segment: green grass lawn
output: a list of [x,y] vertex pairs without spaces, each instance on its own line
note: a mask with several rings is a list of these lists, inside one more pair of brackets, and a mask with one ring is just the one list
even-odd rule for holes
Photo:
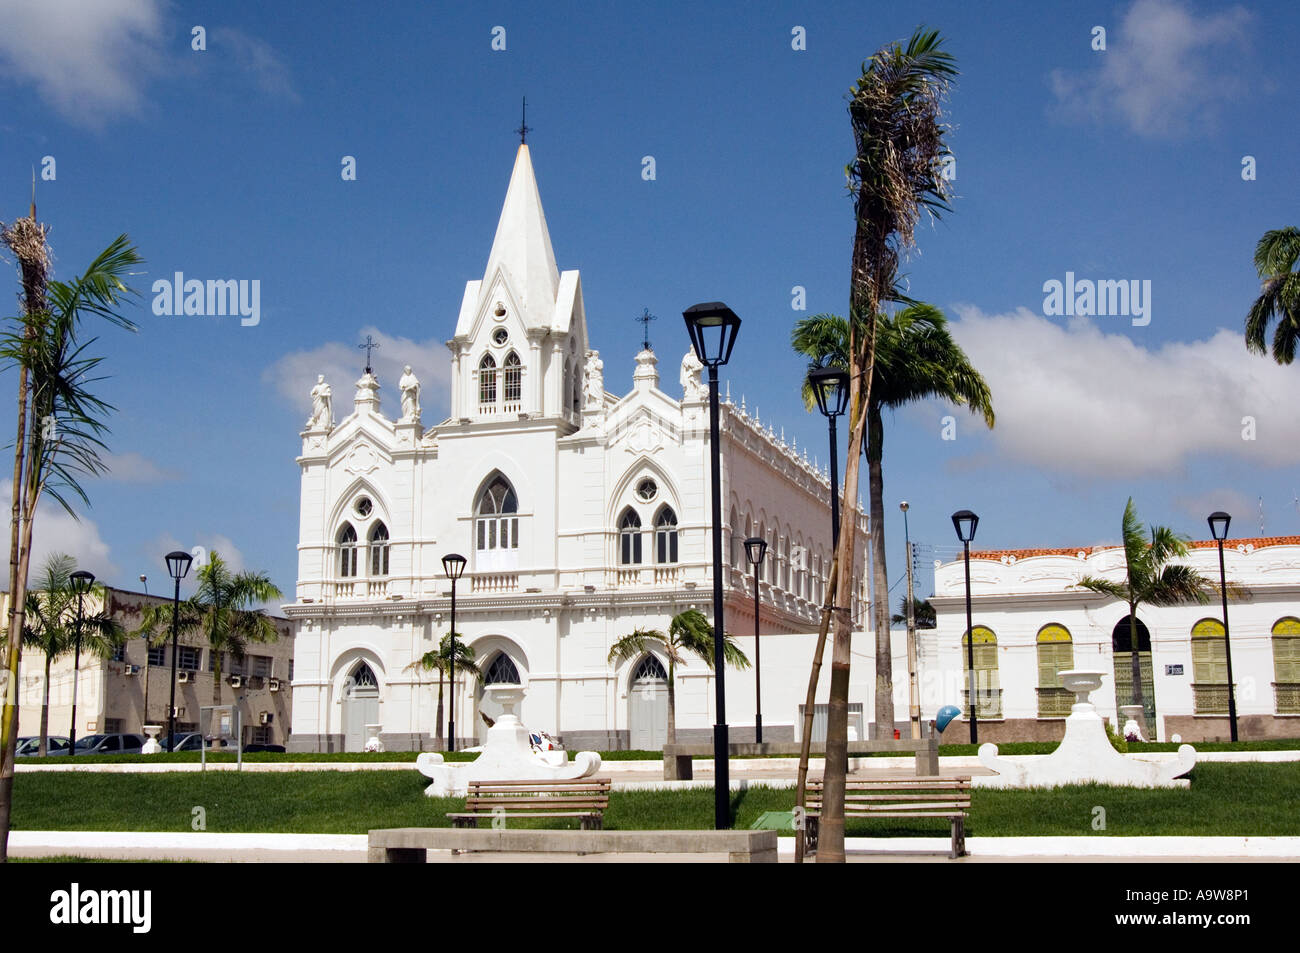
[[[446,812],[461,809],[461,800],[424,797],[425,779],[414,771],[296,772],[291,774],[191,773],[137,774],[60,773],[20,774],[15,778],[13,829],[190,831],[195,807],[204,808],[208,832],[364,833],[371,828],[410,826],[447,826]],[[975,791],[967,831],[972,836],[1047,835],[1300,835],[1300,762],[1269,764],[1202,764],[1194,770],[1191,789],[1142,789],[1075,786],[1047,791]],[[713,826],[713,791],[708,788],[684,790],[615,792],[604,822],[608,829],[704,829]],[[737,827],[748,827],[762,812],[791,810],[794,791],[755,786],[733,797]],[[884,819],[849,823],[850,835],[943,836],[948,828],[942,821],[897,821]],[[1105,808],[1106,831],[1093,831],[1094,807]],[[574,826],[566,821],[531,821],[538,826]]]

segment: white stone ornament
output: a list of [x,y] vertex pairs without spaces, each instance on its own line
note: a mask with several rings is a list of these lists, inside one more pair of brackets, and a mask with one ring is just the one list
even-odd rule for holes
[[421,386],[419,381],[413,373],[410,365],[406,365],[402,376],[399,380],[399,387],[401,391],[402,423],[416,423],[420,422],[421,409],[419,401],[419,397]]
[[1151,761],[1120,754],[1110,743],[1103,720],[1089,699],[1090,693],[1100,687],[1105,672],[1088,670],[1068,670],[1059,673],[1063,686],[1076,694],[1076,700],[1067,719],[1064,739],[1050,755],[1014,761],[998,757],[998,746],[991,743],[981,744],[978,754],[981,765],[998,773],[993,776],[974,776],[971,781],[974,786],[1001,788],[1025,788],[1094,783],[1106,785],[1150,788],[1163,787],[1189,787],[1191,782],[1183,778],[1196,764],[1196,751],[1191,745],[1182,744],[1173,760]]
[[425,752],[417,757],[416,766],[420,773],[433,780],[424,792],[431,797],[464,796],[470,781],[542,780],[573,780],[592,776],[601,766],[600,756],[594,752],[578,752],[573,763],[567,762],[567,754],[564,750],[533,751],[529,730],[522,725],[514,709],[525,695],[525,688],[518,684],[492,684],[484,688],[505,711],[488,730],[486,741],[478,758],[468,765],[445,763],[441,754]]
[[603,363],[600,358],[598,351],[588,349],[586,355],[583,411],[590,411],[599,410],[604,399],[603,374]]
[[[707,396],[707,391],[702,379],[703,363],[698,359],[693,348],[688,350],[682,358],[680,374],[680,382],[683,389],[683,402],[695,402],[704,400]],[[742,394],[742,410],[744,399]]]

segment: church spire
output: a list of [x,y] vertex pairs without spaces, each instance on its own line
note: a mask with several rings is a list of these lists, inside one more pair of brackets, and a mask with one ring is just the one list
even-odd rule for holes
[[485,284],[490,284],[498,267],[505,272],[512,289],[521,299],[526,323],[549,323],[556,299],[559,277],[528,146],[521,142],[496,232],[485,275]]

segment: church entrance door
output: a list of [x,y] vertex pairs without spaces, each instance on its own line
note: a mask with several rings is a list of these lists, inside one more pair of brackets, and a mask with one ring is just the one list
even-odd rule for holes
[[363,751],[367,738],[366,725],[379,723],[379,691],[374,674],[363,662],[346,681],[342,703],[342,727],[344,738],[343,751]]
[[653,656],[647,655],[638,665],[634,673],[629,693],[629,744],[633,750],[660,750],[666,741],[668,711],[667,696],[667,676],[661,663]]

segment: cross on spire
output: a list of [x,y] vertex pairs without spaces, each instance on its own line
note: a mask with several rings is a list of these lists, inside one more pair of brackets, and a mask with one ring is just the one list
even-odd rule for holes
[[521,126],[515,130],[520,136],[521,144],[526,144],[526,133],[533,130],[526,125],[526,97],[523,97],[522,109]]
[[362,349],[366,350],[366,359],[365,374],[372,374],[371,361],[371,351],[380,347],[380,343],[372,341],[372,336],[368,334],[365,343],[358,345],[358,349]]
[[651,350],[651,343],[648,337],[648,333],[649,323],[654,320],[657,320],[657,316],[652,315],[647,309],[643,309],[643,314],[633,319],[643,325],[643,350]]

